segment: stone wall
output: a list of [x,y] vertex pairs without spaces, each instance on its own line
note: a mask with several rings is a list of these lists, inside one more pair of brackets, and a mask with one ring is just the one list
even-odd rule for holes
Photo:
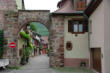
[[0,10],[16,10],[17,6],[15,0],[0,0]]
[[[17,12],[13,10],[7,10],[9,11],[3,10],[5,11],[0,11],[0,29],[3,29],[4,30],[5,42],[5,49],[3,57],[6,58],[8,58],[10,61],[10,65],[18,65],[19,63],[19,56],[18,41],[18,37],[19,33],[18,32],[27,24],[29,24],[29,22],[39,22],[45,25],[49,31],[50,33],[50,38],[49,36],[50,42],[50,47],[51,45],[50,50],[51,48],[50,56],[51,54],[50,59],[50,64],[51,66],[55,66],[59,67],[64,66],[64,17],[62,16],[52,16],[52,21],[51,21],[50,20],[50,12],[47,10],[35,10],[31,11],[27,10],[24,10]],[[15,42],[17,45],[17,47],[13,49],[9,48],[9,43],[11,42]],[[52,25],[51,23],[49,22],[52,22]]]
[[4,21],[4,12],[2,11],[0,11],[0,30],[4,30],[3,29],[4,24],[3,26]]
[[63,67],[64,65],[64,16],[52,16],[51,19],[52,19],[52,23],[50,27],[51,28],[50,31],[51,31],[50,34],[50,43],[51,41],[50,46],[51,49],[50,54],[50,66],[53,67]]
[[[4,46],[5,50],[4,53],[3,58],[6,58],[10,60],[10,65],[18,65],[19,63],[19,54],[18,43],[18,39],[19,31],[27,24],[29,24],[29,22],[33,22],[33,21],[42,23],[43,24],[47,27],[48,31],[50,28],[49,29],[50,25],[50,11],[48,10],[35,10],[37,11],[33,10],[34,11],[30,10],[32,11],[26,10],[24,12],[24,10],[17,12],[13,10],[4,10],[0,11],[0,29],[3,29],[4,31],[5,44]],[[16,48],[12,49],[9,47],[9,43],[12,43],[10,42],[15,42],[17,44]]]
[[[30,23],[31,22],[39,22],[45,25],[49,31],[50,33],[50,38],[49,36],[50,42],[50,47],[51,45],[50,50],[51,48],[50,56],[51,54],[50,59],[50,64],[51,66],[55,66],[59,67],[64,66],[64,17],[62,16],[52,16],[52,24],[50,24],[50,11],[48,10],[23,10],[16,12],[16,7],[17,9],[16,5],[17,7],[15,0],[0,0],[0,29],[3,29],[4,31],[5,43],[4,47],[5,49],[4,53],[3,58],[6,58],[10,60],[10,65],[18,65],[19,63],[19,57],[18,40],[18,36],[20,31],[25,25]],[[11,42],[15,42],[17,44],[16,48],[12,49],[9,47],[9,43]]]
[[4,53],[3,58],[6,58],[10,60],[10,65],[17,65],[18,59],[17,60],[18,56],[18,52],[17,47],[13,49],[9,48],[9,43],[12,42],[16,42],[17,45],[17,30],[18,26],[17,28],[17,21],[18,23],[17,19],[18,21],[17,12],[13,12],[16,11],[16,4],[15,0],[0,0],[0,30],[4,30],[4,36],[5,40],[4,38],[5,42],[4,49],[5,49]]
[[10,65],[17,65],[18,64],[19,52],[17,46],[15,47],[17,48],[13,48],[13,49],[9,47],[9,43],[14,42],[17,44],[17,39],[18,39],[17,35],[18,27],[18,13],[14,11],[4,11],[4,21],[5,19],[4,26],[3,30],[4,30],[5,45],[4,48],[5,46],[4,56],[2,57],[7,58],[10,60]]
[[47,28],[48,29],[49,29],[50,23],[50,11],[48,10],[21,10],[19,11],[19,15],[18,19],[19,17],[18,22],[19,26],[18,24],[19,28],[19,32],[26,24],[29,24],[31,22],[38,22],[46,26]]

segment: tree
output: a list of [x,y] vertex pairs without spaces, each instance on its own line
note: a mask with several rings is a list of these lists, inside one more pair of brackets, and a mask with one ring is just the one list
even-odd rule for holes
[[30,25],[30,29],[33,31],[37,32],[37,29],[36,24],[35,26],[32,22]]

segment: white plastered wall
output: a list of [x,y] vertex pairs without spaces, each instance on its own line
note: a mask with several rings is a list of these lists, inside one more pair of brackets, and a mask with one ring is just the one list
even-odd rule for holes
[[[101,52],[102,56],[104,56],[104,48],[105,50],[104,45],[104,25],[105,27],[104,22],[104,3],[102,2],[99,6],[93,13],[90,17],[89,19],[91,22],[90,26],[92,27],[90,27],[91,29],[92,34],[91,32],[90,36],[90,47],[93,48],[101,48]],[[101,62],[102,60],[102,72],[105,73],[104,68],[104,57],[102,57]]]
[[[65,17],[64,30],[65,35],[64,38],[64,58],[76,58],[85,59],[89,59],[89,54],[90,56],[88,46],[88,33],[87,32],[83,34],[78,34],[78,36],[74,36],[76,35],[69,32],[68,31],[68,20],[69,20],[74,17]],[[67,51],[66,49],[66,45],[67,41],[71,41],[72,43],[72,47],[73,47],[71,51]],[[77,18],[76,16],[75,18]]]

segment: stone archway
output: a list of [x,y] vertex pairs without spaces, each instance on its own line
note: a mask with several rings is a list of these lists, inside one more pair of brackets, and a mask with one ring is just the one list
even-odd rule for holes
[[19,30],[17,31],[22,30],[20,29],[28,23],[31,22],[39,22],[45,25],[49,31],[50,23],[50,11],[46,10],[32,10],[34,11],[30,10],[32,11],[28,10],[20,10],[19,13],[18,20],[18,24]]
[[[28,24],[30,24],[30,22],[36,22],[40,23],[45,26],[48,30],[49,34],[50,32],[50,12],[47,10],[32,10],[34,11],[26,10],[21,10],[17,13],[19,13],[18,20],[18,37],[19,35],[20,30],[26,26]],[[49,35],[50,37],[50,34]],[[19,51],[18,50],[18,52],[19,52]]]
[[9,43],[11,42],[15,42],[17,45],[18,43],[18,35],[20,31],[27,23],[32,22],[39,22],[43,24],[45,25],[43,26],[46,26],[49,31],[50,35],[49,33],[50,49],[51,49],[50,54],[50,65],[53,66],[64,66],[64,16],[51,16],[51,19],[50,16],[50,12],[47,10],[21,10],[17,12],[15,11],[8,11],[4,12],[4,20],[5,18],[4,27],[4,35],[7,40],[7,44],[5,45],[6,51],[5,53],[6,57],[4,57],[10,59],[10,64],[12,65],[16,65],[20,63],[18,63],[19,59],[19,53],[18,44],[17,46],[17,47],[13,49],[9,48]]
[[23,29],[23,25],[24,26],[28,23],[33,21],[34,22],[39,22],[43,24],[45,25],[43,26],[46,26],[49,31],[50,35],[49,33],[50,48],[51,49],[50,52],[50,65],[51,67],[56,66],[60,66],[58,67],[64,66],[64,17],[62,16],[51,16],[51,19],[50,16],[50,12],[47,10],[35,10],[31,11],[27,10],[21,10],[20,12],[19,10],[18,23],[19,28],[18,33],[21,29],[22,27]]

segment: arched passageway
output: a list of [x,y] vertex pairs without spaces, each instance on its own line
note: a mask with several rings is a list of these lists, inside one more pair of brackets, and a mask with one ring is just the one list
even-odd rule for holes
[[42,24],[46,27],[47,27],[48,30],[50,34],[49,36],[50,44],[50,57],[49,55],[50,59],[50,66],[64,66],[64,17],[62,16],[50,16],[50,12],[47,10],[41,10],[33,11],[35,10],[31,11],[27,10],[25,11],[21,10],[23,11],[19,11],[18,24],[19,28],[18,32],[20,32],[21,29],[27,24],[31,22],[38,22]]
[[[64,66],[64,17],[62,16],[52,16],[50,19],[50,12],[47,10],[30,10],[32,11],[26,10],[22,10],[18,12],[10,12],[12,11],[7,12],[7,14],[5,16],[5,20],[6,20],[5,24],[8,24],[5,27],[5,36],[7,40],[7,42],[8,42],[6,46],[7,46],[7,47],[6,52],[8,52],[6,56],[6,57],[10,59],[10,64],[13,65],[18,65],[19,63],[20,53],[19,55],[18,41],[20,32],[22,29],[24,27],[31,22],[38,22],[44,25],[48,30],[50,34],[49,33],[50,47],[51,51],[49,52],[51,53],[49,57],[50,57],[50,65],[53,66]],[[15,47],[12,51],[12,49],[8,47],[10,45],[7,45],[11,42],[15,42],[17,44],[16,49]],[[13,18],[13,22],[12,19],[9,18]],[[7,34],[10,33],[10,35]]]
[[18,42],[18,46],[20,59],[20,63],[24,65],[24,64],[28,63],[29,58],[34,56],[45,55],[47,55],[45,54],[49,55],[50,48],[49,39],[49,32],[47,28],[42,24],[38,22],[29,22],[31,23],[27,23],[20,31],[18,36],[19,36]]

